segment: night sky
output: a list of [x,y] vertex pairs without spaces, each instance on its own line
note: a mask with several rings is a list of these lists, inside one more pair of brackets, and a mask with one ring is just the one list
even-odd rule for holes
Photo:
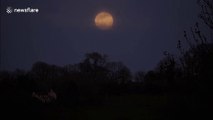
[[[16,68],[28,70],[36,61],[40,61],[61,66],[69,64],[79,63],[84,57],[85,53],[96,52],[107,54],[111,61],[121,61],[133,71],[144,70],[144,71],[152,69],[156,66],[159,60],[163,58],[163,51],[168,51],[172,53],[177,53],[176,45],[178,40],[183,38],[183,31],[190,28],[198,19],[199,7],[196,3],[196,0],[1,0],[1,27],[0,56],[1,62],[0,66],[1,70],[15,70]],[[99,30],[94,24],[95,15],[101,11],[106,11],[111,13],[114,18],[114,26],[109,30]],[[7,14],[5,9],[9,6],[15,8],[39,8],[39,13],[17,13]]]

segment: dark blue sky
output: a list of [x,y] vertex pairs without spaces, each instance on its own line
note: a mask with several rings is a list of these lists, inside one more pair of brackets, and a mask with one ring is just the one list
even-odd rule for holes
[[[100,52],[108,55],[110,60],[115,61],[121,61],[133,71],[153,69],[163,57],[163,51],[168,51],[173,53],[177,53],[176,45],[178,40],[183,38],[183,31],[187,29],[195,23],[198,19],[199,6],[196,4],[196,0],[20,0],[1,0],[1,41],[0,48],[1,64],[0,66],[2,70],[13,70],[17,68],[24,69],[30,69],[32,64],[37,61],[41,61],[62,66],[68,64],[72,64],[80,62],[84,58],[84,54],[90,52]],[[98,29],[94,26],[94,18],[97,13],[104,10],[109,12],[114,16],[115,22],[114,27],[110,30],[105,31]],[[25,8],[29,7],[40,9],[39,13],[19,13],[7,14],[5,11],[8,6],[15,8]]]

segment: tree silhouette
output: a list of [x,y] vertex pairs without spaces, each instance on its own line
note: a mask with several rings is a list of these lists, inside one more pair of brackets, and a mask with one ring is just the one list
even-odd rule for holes
[[201,7],[202,8],[201,11],[200,16],[199,14],[200,17],[204,22],[210,29],[213,29],[213,1],[211,0],[198,0],[198,3]]
[[136,72],[134,76],[134,82],[139,83],[144,83],[145,77],[145,72],[139,71],[140,72]]
[[[184,35],[185,39],[189,45],[189,50],[185,51],[182,46],[182,41],[178,41],[178,48],[181,54],[180,60],[181,66],[183,70],[183,76],[186,82],[185,83],[188,88],[190,88],[189,86],[193,87],[193,89],[200,89],[207,91],[211,89],[210,84],[212,84],[211,80],[209,80],[213,77],[211,76],[213,67],[213,46],[211,42],[211,38],[206,37],[206,35],[201,31],[200,24],[196,23],[194,27],[191,28],[191,34],[190,34],[185,31],[184,30]],[[199,0],[198,2],[201,7],[201,12],[199,16],[210,29],[209,30],[213,31],[212,27],[213,25],[212,21],[213,15],[213,2],[210,0]]]

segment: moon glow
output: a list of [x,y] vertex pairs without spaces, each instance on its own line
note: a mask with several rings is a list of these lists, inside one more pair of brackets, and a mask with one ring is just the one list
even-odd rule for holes
[[103,30],[107,30],[111,28],[112,28],[114,20],[113,21],[113,17],[110,13],[106,12],[101,12],[97,14],[95,18],[95,25],[99,28]]

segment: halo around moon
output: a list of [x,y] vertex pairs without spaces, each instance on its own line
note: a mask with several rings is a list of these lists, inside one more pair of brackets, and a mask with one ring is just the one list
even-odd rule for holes
[[97,14],[94,21],[95,21],[95,23],[96,27],[97,27],[103,30],[107,30],[113,27],[113,23],[114,23],[113,17],[110,13],[106,12],[101,12]]

